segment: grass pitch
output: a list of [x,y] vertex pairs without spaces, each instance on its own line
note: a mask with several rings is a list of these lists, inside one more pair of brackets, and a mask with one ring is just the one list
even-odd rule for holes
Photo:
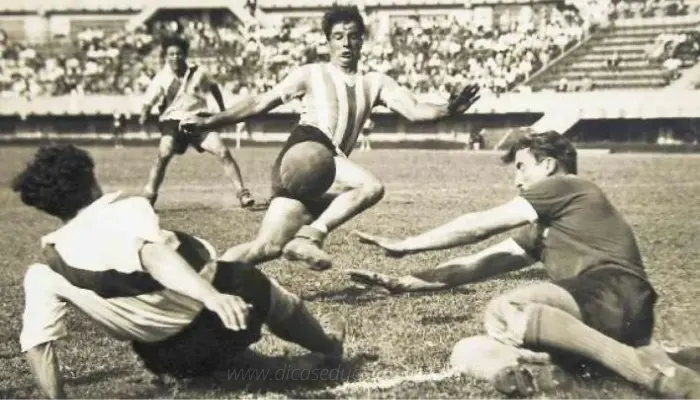
[[[420,232],[469,211],[482,209],[508,200],[515,194],[510,167],[500,165],[496,154],[413,150],[383,150],[355,154],[353,158],[386,182],[386,197],[381,203],[330,236],[326,248],[335,258],[335,268],[318,274],[300,265],[281,260],[261,265],[263,270],[308,301],[313,312],[336,311],[349,320],[348,362],[321,380],[295,369],[295,359],[305,351],[267,335],[236,366],[213,377],[185,381],[162,388],[143,380],[141,367],[128,345],[108,338],[78,312],[70,311],[67,323],[72,334],[58,350],[69,397],[188,397],[304,397],[443,398],[500,397],[487,384],[465,377],[403,383],[397,376],[440,372],[446,364],[452,345],[465,336],[481,333],[481,315],[489,298],[512,288],[546,278],[537,267],[459,289],[435,294],[389,296],[379,290],[364,291],[353,286],[341,269],[359,267],[394,273],[405,273],[461,255],[503,238],[499,237],[478,246],[421,254],[398,260],[385,258],[376,250],[360,245],[348,234],[352,228],[396,237]],[[658,339],[674,344],[699,342],[700,278],[700,253],[697,236],[700,229],[700,157],[660,155],[583,155],[580,161],[581,175],[596,181],[605,189],[636,230],[650,276],[659,293],[656,333]],[[19,349],[18,339],[23,305],[22,279],[25,268],[38,259],[39,237],[58,227],[58,222],[22,205],[6,186],[34,151],[30,148],[0,147],[0,211],[2,254],[0,261],[0,397],[39,397],[26,363]],[[217,162],[211,157],[190,152],[172,162],[157,207],[163,227],[184,230],[208,239],[221,251],[231,245],[252,239],[264,214],[242,211]],[[156,150],[149,148],[91,148],[104,189],[137,192],[143,185]],[[582,378],[571,391],[549,394],[557,398],[638,398],[650,395],[616,378]],[[269,169],[277,151],[273,149],[243,149],[235,152],[248,184],[259,199],[269,195]]]

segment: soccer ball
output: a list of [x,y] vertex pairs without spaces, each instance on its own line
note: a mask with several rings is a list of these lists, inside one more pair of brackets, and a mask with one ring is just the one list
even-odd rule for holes
[[310,141],[294,144],[283,156],[280,165],[279,175],[282,186],[298,199],[305,200],[317,198],[330,188],[335,178],[336,170],[333,153],[323,145]]

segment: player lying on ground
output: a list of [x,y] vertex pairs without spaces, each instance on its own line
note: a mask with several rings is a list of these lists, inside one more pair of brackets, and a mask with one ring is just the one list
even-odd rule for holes
[[396,279],[367,271],[353,271],[350,277],[357,281],[383,286],[394,292],[433,290],[461,285],[530,266],[540,260],[553,282],[534,284],[500,295],[491,301],[486,310],[484,320],[487,336],[465,339],[456,345],[452,357],[452,366],[492,380],[500,391],[510,394],[528,395],[538,387],[553,387],[556,368],[551,364],[527,364],[527,360],[540,362],[547,359],[546,355],[522,349],[551,349],[598,362],[633,382],[662,395],[697,398],[700,394],[700,376],[671,360],[664,351],[650,344],[654,322],[654,307],[657,295],[648,280],[634,233],[629,225],[596,184],[577,176],[577,153],[569,140],[555,132],[520,136],[503,159],[515,164],[515,182],[521,194],[507,204],[482,212],[469,213],[428,232],[401,240],[393,240],[359,232],[360,241],[378,246],[391,256],[398,257],[419,252],[472,244],[513,228],[522,227],[512,238],[472,255],[449,261],[437,267]]
[[189,45],[187,41],[178,37],[169,37],[163,40],[161,53],[166,65],[155,75],[146,92],[139,124],[144,125],[153,106],[160,102],[159,126],[162,136],[160,140],[157,159],[150,171],[148,181],[143,190],[146,198],[154,205],[168,165],[174,155],[183,155],[190,145],[200,153],[205,151],[217,157],[222,164],[226,175],[231,181],[237,192],[237,196],[242,207],[246,208],[255,204],[248,189],[244,186],[239,166],[217,132],[205,131],[195,135],[188,135],[179,129],[180,120],[192,113],[208,110],[206,95],[211,94],[221,111],[225,109],[223,98],[218,84],[197,65],[188,65],[187,60]]
[[[380,201],[384,193],[384,187],[375,175],[348,159],[356,144],[361,130],[373,107],[383,105],[412,121],[435,120],[465,112],[478,98],[478,86],[467,86],[452,96],[448,104],[436,105],[417,101],[412,94],[387,75],[377,72],[362,73],[358,68],[365,32],[365,25],[356,7],[346,8],[334,8],[323,16],[322,27],[329,44],[330,62],[304,65],[293,71],[270,91],[256,96],[246,96],[223,112],[209,117],[192,118],[181,123],[185,129],[196,132],[216,129],[268,111],[295,98],[301,99],[302,110],[298,124],[292,129],[291,134],[273,166],[273,198],[256,240],[231,249],[224,254],[224,259],[250,262],[275,259],[283,254],[286,258],[305,262],[318,271],[332,266],[329,255],[321,249],[328,233]],[[335,182],[321,198],[303,199],[295,195],[281,183],[280,166],[285,155],[294,145],[310,141],[319,143],[335,155]]]
[[19,194],[23,202],[63,221],[64,226],[42,238],[45,262],[30,265],[24,277],[25,303],[20,343],[41,389],[52,398],[65,395],[53,342],[68,334],[63,319],[68,304],[74,305],[114,338],[132,342],[134,350],[151,372],[160,375],[188,376],[205,374],[230,364],[231,358],[260,338],[262,325],[266,324],[273,334],[324,356],[319,367],[327,362],[338,362],[342,358],[345,324],[338,316],[328,315],[322,324],[310,314],[302,301],[249,264],[218,262],[213,246],[204,240],[185,233],[163,230],[150,204],[142,197],[119,198],[119,193],[103,194],[95,177],[93,160],[87,152],[69,144],[40,148],[33,160],[13,181],[13,190]]

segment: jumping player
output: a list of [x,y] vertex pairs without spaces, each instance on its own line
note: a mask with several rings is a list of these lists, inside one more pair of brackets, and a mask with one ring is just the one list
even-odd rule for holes
[[156,162],[150,171],[148,181],[144,189],[144,196],[154,205],[168,165],[174,155],[182,155],[190,145],[200,153],[205,151],[217,157],[223,165],[225,173],[236,188],[238,198],[242,207],[246,208],[255,204],[248,189],[244,186],[239,166],[217,132],[209,131],[194,135],[187,135],[179,129],[180,120],[190,114],[207,110],[207,95],[211,93],[221,111],[225,109],[223,98],[218,85],[198,65],[188,65],[187,60],[189,45],[184,39],[177,37],[167,37],[162,44],[162,56],[166,62],[162,70],[156,74],[147,89],[140,118],[141,126],[145,124],[151,108],[159,102],[160,106],[159,127],[162,133]]
[[133,349],[151,373],[179,377],[202,375],[230,366],[231,359],[260,338],[263,323],[277,336],[323,356],[314,367],[330,366],[342,359],[345,324],[337,315],[329,314],[320,322],[310,314],[302,301],[249,264],[218,262],[213,246],[205,240],[185,233],[162,229],[151,205],[142,197],[119,198],[119,193],[103,194],[94,174],[94,162],[88,153],[71,145],[55,145],[40,148],[25,170],[14,179],[13,188],[23,202],[63,221],[63,226],[43,237],[44,262],[30,265],[24,277],[25,306],[20,339],[22,351],[26,352],[31,370],[44,393],[53,399],[65,396],[54,342],[66,336],[68,330],[64,318],[68,304],[75,306],[115,339],[132,342]]
[[[473,255],[451,260],[433,269],[428,269],[397,279],[367,271],[353,271],[350,276],[356,281],[384,286],[395,292],[434,290],[471,283],[496,275],[524,268],[540,260],[553,281],[526,286],[498,296],[488,304],[484,319],[487,337],[465,339],[456,345],[453,356],[455,366],[494,381],[495,387],[506,394],[530,395],[539,387],[556,387],[553,377],[566,375],[553,373],[552,364],[542,363],[547,355],[522,349],[551,349],[598,362],[627,379],[659,394],[672,397],[697,398],[700,394],[700,376],[689,369],[676,363],[660,348],[650,344],[654,323],[654,310],[657,294],[648,280],[634,233],[623,217],[597,185],[577,176],[577,155],[572,143],[559,133],[550,132],[520,136],[504,157],[504,161],[514,163],[516,170],[515,182],[521,194],[509,203],[486,211],[467,214],[430,231],[402,240],[394,240],[358,232],[361,241],[378,246],[394,257],[476,243],[494,235],[518,227],[523,227],[514,237]],[[488,354],[488,359],[476,356],[475,349]]]
[[[356,7],[333,8],[323,16],[322,27],[329,44],[330,63],[309,63],[294,70],[271,90],[260,95],[244,97],[225,111],[209,117],[194,117],[182,122],[182,128],[196,132],[206,131],[231,124],[268,111],[295,98],[301,98],[302,108],[299,122],[293,129],[273,168],[273,198],[256,240],[230,249],[224,255],[224,259],[252,262],[274,259],[283,254],[287,259],[304,261],[317,271],[332,267],[330,257],[322,248],[327,234],[381,200],[384,193],[384,187],[377,177],[348,158],[356,144],[359,134],[373,107],[383,105],[412,121],[433,120],[463,113],[478,99],[478,86],[469,85],[453,96],[447,104],[437,105],[417,101],[412,94],[387,75],[375,72],[362,74],[358,69],[365,32],[365,25]],[[280,184],[279,172],[280,162],[286,151],[296,144],[306,141],[316,141],[335,153],[336,178],[333,186],[317,202],[301,201],[288,193]]]

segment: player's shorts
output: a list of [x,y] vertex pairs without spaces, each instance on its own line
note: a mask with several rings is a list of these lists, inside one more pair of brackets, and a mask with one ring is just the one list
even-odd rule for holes
[[231,263],[220,262],[213,284],[218,291],[239,296],[252,305],[247,323],[247,329],[243,331],[233,331],[226,328],[217,314],[205,308],[182,331],[162,341],[153,343],[132,342],[133,349],[143,362],[146,368],[157,374],[167,374],[177,377],[189,377],[206,375],[229,367],[238,354],[260,339],[262,326],[266,319],[271,305],[271,281],[251,264]]
[[[276,159],[273,165],[271,173],[272,191],[272,198],[280,197],[295,199],[297,198],[292,194],[281,184],[280,171],[281,162],[285,154],[290,148],[296,144],[308,141],[319,143],[330,150],[333,154],[337,154],[336,146],[332,143],[331,139],[318,128],[306,125],[296,125],[292,130],[290,135]],[[321,214],[328,205],[328,202],[320,200],[316,201],[307,201],[303,202],[312,215],[317,216]]]
[[173,139],[173,149],[174,153],[180,155],[184,154],[189,146],[193,147],[196,150],[201,153],[205,150],[200,146],[208,133],[198,133],[192,134],[186,133],[179,128],[180,120],[166,120],[159,123],[159,127],[160,131],[163,136],[171,136]]
[[654,326],[654,308],[657,298],[656,292],[647,280],[630,272],[625,271],[621,266],[599,266],[574,277],[553,282],[568,291],[576,301],[582,314],[583,322],[607,336],[615,339],[630,346],[637,347],[649,344]]

